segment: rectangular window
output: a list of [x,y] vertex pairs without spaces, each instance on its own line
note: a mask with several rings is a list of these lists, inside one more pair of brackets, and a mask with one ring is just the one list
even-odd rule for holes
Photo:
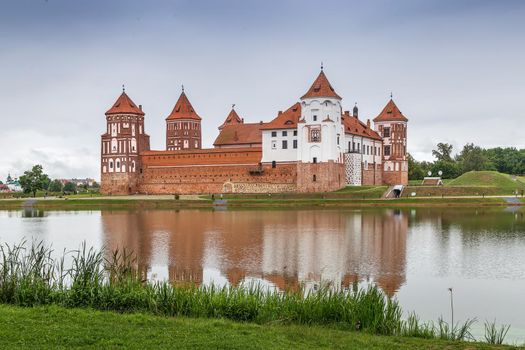
[[293,132],[293,136],[297,136],[297,130],[294,130]]
[[276,131],[272,131],[271,133],[271,137],[276,137],[277,136],[277,132]]
[[293,148],[296,149],[297,149],[297,140],[293,140]]
[[355,141],[352,141],[352,152],[355,152],[356,148],[356,146]]
[[282,140],[282,149],[286,149],[288,148],[287,145],[287,140]]
[[384,127],[383,132],[383,137],[390,137],[390,127]]
[[391,149],[390,146],[384,146],[384,155],[386,156],[390,156]]
[[317,115],[313,115],[313,121],[317,121]]
[[337,145],[340,145],[340,135],[337,135]]
[[287,131],[282,131],[282,136],[287,136]]

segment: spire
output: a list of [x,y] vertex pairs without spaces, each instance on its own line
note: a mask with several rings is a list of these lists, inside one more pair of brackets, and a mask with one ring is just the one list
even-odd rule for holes
[[391,98],[379,115],[375,118],[373,120],[374,122],[383,121],[408,121],[408,120],[402,113],[397,106],[393,100],[391,95]]
[[358,118],[358,111],[357,102],[355,102],[355,104],[353,108],[353,116],[356,118]]
[[123,84],[123,91],[111,108],[105,113],[106,115],[115,114],[127,114],[144,115],[144,113],[131,99],[126,93]]
[[179,119],[188,119],[201,120],[200,116],[196,113],[194,109],[186,95],[184,91],[184,86],[182,86],[182,90],[181,94],[172,111],[166,119],[168,120]]
[[229,125],[243,124],[243,120],[237,113],[234,108],[236,104],[232,104],[232,108],[230,112],[221,126],[219,126],[219,130],[220,130],[226,126]]
[[328,80],[322,68],[320,73],[306,94],[301,97],[301,99],[319,97],[324,97],[335,98],[340,100],[341,98],[335,91]]

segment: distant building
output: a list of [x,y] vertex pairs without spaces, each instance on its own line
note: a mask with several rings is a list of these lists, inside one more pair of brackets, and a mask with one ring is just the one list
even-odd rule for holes
[[357,104],[351,113],[343,110],[340,98],[322,70],[311,87],[297,102],[269,122],[245,123],[233,107],[220,128],[212,149],[202,149],[201,130],[201,119],[183,90],[172,111],[166,119],[166,151],[150,151],[150,140],[145,131],[144,114],[141,105],[137,106],[124,91],[106,114],[107,128],[101,139],[101,192],[116,194],[143,193],[178,193],[182,194],[203,193],[262,193],[334,191],[349,185],[404,185],[408,183],[407,139],[407,120],[391,98],[375,119],[373,128],[369,118],[364,122],[359,119]]
[[78,187],[85,186],[92,187],[95,183],[96,181],[95,180],[90,178],[80,179],[73,178],[71,179],[59,179],[59,180],[62,184],[63,185],[70,182],[75,184]]
[[18,179],[19,178],[12,178],[10,174],[8,174],[6,181],[4,186],[0,187],[0,192],[22,192],[23,190]]

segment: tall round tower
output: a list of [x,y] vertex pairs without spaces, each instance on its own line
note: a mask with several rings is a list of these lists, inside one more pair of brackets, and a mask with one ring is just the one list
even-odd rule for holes
[[106,194],[129,194],[138,192],[138,184],[141,171],[140,156],[140,152],[145,151],[150,149],[149,135],[145,134],[144,121],[144,113],[141,106],[137,106],[129,97],[124,90],[112,107],[106,112],[107,130],[101,137],[101,193]]

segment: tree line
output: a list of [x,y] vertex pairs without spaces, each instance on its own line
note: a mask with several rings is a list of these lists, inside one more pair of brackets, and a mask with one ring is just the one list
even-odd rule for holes
[[519,175],[525,174],[525,149],[519,149],[511,147],[503,148],[501,147],[485,149],[472,143],[467,143],[460,152],[453,155],[453,145],[446,143],[438,143],[432,154],[435,160],[431,162],[425,161],[417,161],[408,153],[409,173],[409,180],[421,180],[431,172],[433,176],[437,176],[439,171],[442,171],[442,178],[448,179],[455,178],[466,172],[473,171],[497,171],[508,174]]
[[[25,193],[31,193],[34,197],[38,191],[43,191],[55,193],[76,193],[80,190],[88,191],[88,185],[83,185],[81,189],[77,188],[77,184],[73,182],[67,182],[64,184],[59,179],[51,180],[47,174],[45,174],[41,165],[34,165],[31,170],[27,170],[19,179],[20,185]],[[95,182],[92,188],[98,188],[98,184]]]

